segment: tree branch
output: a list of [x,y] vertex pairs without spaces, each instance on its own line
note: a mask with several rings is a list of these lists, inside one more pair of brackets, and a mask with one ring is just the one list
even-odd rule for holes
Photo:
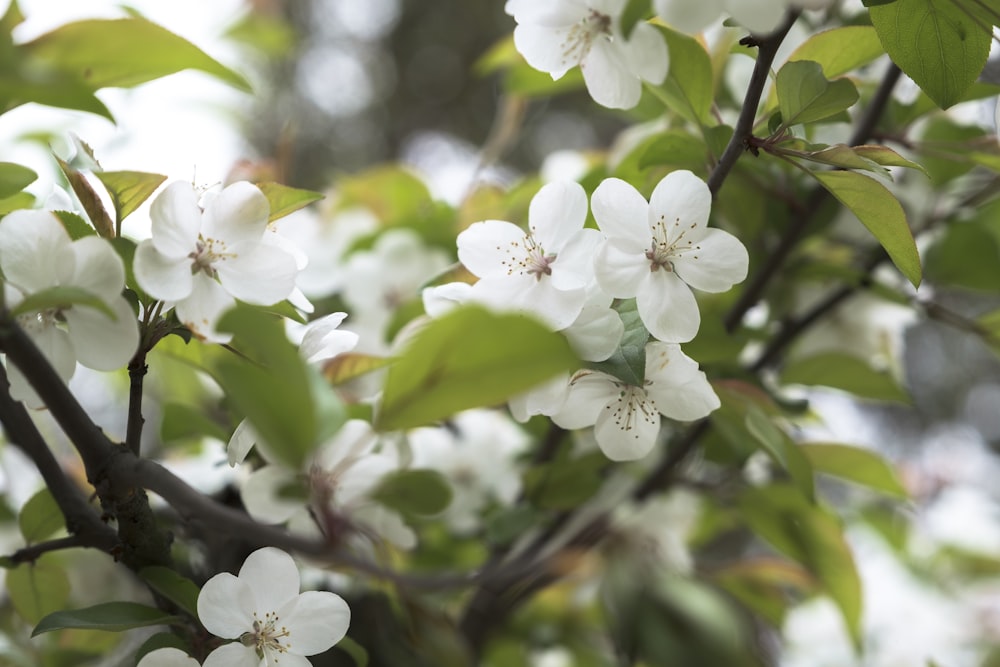
[[[759,302],[767,287],[783,266],[788,257],[796,246],[828,197],[826,189],[821,186],[816,186],[809,195],[803,211],[796,215],[767,261],[757,272],[744,289],[739,298],[726,315],[723,322],[728,333],[734,331],[746,313]],[[901,72],[895,64],[890,64],[876,92],[858,123],[848,145],[854,146],[865,143],[869,139],[888,103],[893,89],[901,76]]]
[[[46,553],[66,549],[84,547],[91,547],[96,546],[90,543],[88,539],[81,535],[73,535],[31,545],[18,550],[9,556],[10,561],[18,564],[26,562],[33,562]],[[109,530],[113,538],[115,533]]]
[[130,381],[129,402],[125,443],[127,448],[138,457],[141,450],[141,437],[145,420],[142,414],[143,388],[144,378],[148,371],[148,367],[145,362],[146,358],[146,351],[141,347],[128,365],[128,372]]
[[749,44],[758,46],[758,54],[741,110],[734,128],[733,134],[718,163],[708,178],[707,183],[714,198],[733,167],[741,155],[746,151],[749,139],[753,136],[753,127],[763,89],[767,81],[772,63],[783,40],[801,12],[797,10],[791,10],[786,13],[784,21],[774,32],[762,37],[751,36],[746,40]]

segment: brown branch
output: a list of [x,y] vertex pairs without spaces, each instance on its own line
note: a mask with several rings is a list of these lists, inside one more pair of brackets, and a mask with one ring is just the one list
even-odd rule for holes
[[[95,546],[83,535],[73,535],[65,537],[30,545],[16,551],[8,557],[12,562],[18,564],[28,562],[33,562],[46,553],[65,549]],[[113,531],[110,532],[113,538]]]
[[148,371],[148,367],[145,362],[146,354],[144,349],[140,348],[128,365],[128,371],[130,382],[129,400],[125,444],[132,453],[138,456],[141,450],[141,437],[145,420],[142,414],[143,386],[144,378]]

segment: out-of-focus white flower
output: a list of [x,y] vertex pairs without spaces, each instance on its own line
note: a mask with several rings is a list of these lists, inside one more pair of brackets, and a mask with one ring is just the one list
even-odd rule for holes
[[696,362],[682,353],[678,345],[653,341],[646,345],[645,379],[642,386],[630,385],[608,374],[592,370],[578,371],[571,380],[565,404],[551,419],[562,428],[576,429],[594,425],[597,444],[609,459],[619,461],[639,459],[647,455],[655,444],[661,423],[660,415],[683,421],[692,421],[706,416],[720,406],[720,401]]
[[527,435],[503,414],[493,410],[469,410],[453,416],[447,426],[414,429],[407,434],[412,453],[414,466],[439,470],[449,479],[455,496],[443,517],[454,531],[461,533],[471,532],[481,525],[480,512],[492,501],[508,505],[514,502],[521,488],[520,471],[514,459],[530,444]]
[[613,513],[614,530],[626,547],[631,547],[650,567],[661,568],[677,573],[688,574],[693,570],[693,559],[687,543],[701,513],[701,499],[695,494],[680,489],[667,495],[654,498],[637,507],[631,503],[619,505]]
[[835,0],[699,0],[695,2],[688,0],[654,0],[654,6],[658,14],[669,24],[679,30],[690,33],[697,33],[722,20],[723,15],[728,15],[752,32],[759,33],[767,33],[776,28],[783,14],[790,8],[819,10],[831,6]]
[[137,667],[200,667],[200,663],[196,660],[177,648],[161,648],[146,654],[139,662]]
[[167,187],[153,202],[151,208],[152,238],[144,241],[135,250],[134,271],[139,285],[151,296],[175,306],[178,319],[198,336],[214,342],[227,342],[231,337],[214,330],[219,317],[239,299],[254,305],[271,305],[289,297],[293,292],[298,267],[294,257],[272,242],[264,242],[270,210],[268,200],[258,187],[246,182],[233,183],[209,200],[203,211],[199,206],[197,193],[189,183],[177,182]]
[[749,259],[746,247],[731,233],[707,227],[711,205],[711,194],[705,182],[688,171],[675,171],[663,178],[655,188],[649,202],[631,185],[619,179],[605,179],[593,193],[591,205],[598,225],[607,237],[598,250],[594,265],[597,282],[605,292],[616,298],[636,298],[638,312],[645,326],[654,337],[665,342],[683,342],[691,340],[697,333],[700,323],[699,308],[690,287],[709,292],[722,292],[746,278]]
[[274,547],[266,547],[249,554],[237,576],[223,572],[207,580],[197,600],[198,617],[206,630],[219,637],[238,640],[215,649],[204,662],[204,667],[256,667],[262,665],[279,665],[283,667],[308,667],[312,664],[305,656],[323,653],[345,637],[350,621],[350,608],[340,596],[327,591],[308,591],[301,593],[299,571],[290,555]]
[[[129,303],[120,295],[124,289],[125,273],[123,263],[110,244],[95,235],[72,241],[60,221],[51,213],[39,210],[19,210],[6,215],[0,222],[0,265],[3,271],[6,306],[12,310],[32,295],[54,287],[79,288],[101,301],[113,314],[80,303],[67,307],[51,307],[18,314],[17,322],[32,339],[60,376],[67,382],[74,372],[77,362],[96,370],[109,371],[122,368],[135,353],[139,340],[138,324]],[[12,396],[34,407],[41,407],[41,402],[19,369],[9,363],[8,370]]]
[[644,22],[636,24],[627,40],[621,32],[619,22],[627,0],[508,0],[505,9],[518,24],[514,31],[515,46],[531,66],[558,79],[573,67],[580,66],[589,92],[595,101],[606,107],[627,109],[635,106],[640,99],[642,80],[658,85],[665,79],[668,68],[668,52],[664,40],[654,27]]

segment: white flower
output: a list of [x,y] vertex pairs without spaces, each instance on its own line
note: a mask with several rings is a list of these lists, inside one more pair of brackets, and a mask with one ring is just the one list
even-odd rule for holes
[[785,12],[791,7],[817,10],[829,7],[836,0],[699,0],[695,3],[690,0],[654,0],[654,5],[658,14],[669,24],[679,30],[690,33],[700,32],[717,22],[721,23],[722,15],[727,14],[753,33],[767,33],[775,29]]
[[527,232],[511,222],[492,220],[475,223],[457,236],[458,258],[480,280],[472,286],[470,299],[496,307],[525,311],[537,316],[557,330],[567,327],[579,316],[586,298],[588,284],[593,282],[592,256],[601,237],[596,230],[584,228],[587,214],[587,195],[578,183],[565,181],[544,185],[530,202]]
[[644,22],[637,23],[627,41],[621,33],[618,22],[628,0],[508,0],[505,10],[518,24],[514,31],[514,43],[529,65],[558,79],[574,66],[580,66],[589,92],[595,101],[606,107],[627,109],[635,106],[641,97],[641,81],[659,84],[665,79],[668,67],[668,52],[664,40],[654,27]]
[[693,421],[704,417],[720,406],[720,401],[696,362],[682,353],[678,345],[654,341],[646,345],[645,379],[642,386],[630,385],[610,375],[595,370],[581,370],[572,377],[565,405],[551,419],[562,428],[575,429],[595,425],[595,437],[602,451],[612,460],[634,460],[646,456],[654,446],[660,429],[660,414],[681,421]]
[[711,194],[706,184],[689,171],[676,171],[669,174],[656,186],[648,203],[634,187],[619,179],[605,179],[595,191],[591,203],[598,225],[607,237],[595,257],[595,276],[603,290],[615,298],[636,298],[639,315],[654,338],[667,342],[691,341],[701,324],[698,306],[689,286],[708,292],[723,292],[747,276],[748,254],[742,243],[728,232],[707,227],[711,204]]
[[345,601],[334,593],[319,591],[300,592],[299,571],[290,555],[273,547],[265,547],[250,554],[241,568],[238,577],[228,573],[217,574],[205,583],[198,598],[197,609],[200,621],[208,631],[219,637],[238,640],[215,649],[204,662],[204,667],[256,667],[260,665],[279,665],[283,667],[310,667],[311,663],[305,656],[323,653],[345,637],[350,621],[350,611]]
[[491,501],[509,505],[514,502],[521,489],[521,478],[516,459],[530,445],[527,435],[506,416],[496,410],[476,409],[462,412],[449,419],[447,426],[418,428],[408,432],[408,440],[413,453],[413,467],[432,468],[447,476],[454,494],[452,502],[444,513],[445,522],[457,533],[472,533],[481,525],[481,513]]
[[[416,536],[395,513],[378,505],[370,496],[384,477],[399,468],[395,457],[373,451],[377,442],[377,436],[368,422],[361,420],[348,420],[336,435],[318,449],[300,473],[279,465],[265,465],[251,473],[241,489],[241,497],[248,513],[260,520],[271,523],[293,522],[307,527],[309,523],[300,519],[309,516],[309,506],[321,523],[326,516],[336,516],[353,528],[352,534],[370,538],[375,535],[385,538],[401,548],[412,548],[416,543]],[[306,497],[299,499],[288,496],[288,489],[302,486]]]
[[181,650],[174,648],[162,648],[147,653],[139,662],[137,667],[199,667],[199,663],[193,658],[189,656]]
[[[0,221],[0,265],[5,279],[4,286],[7,308],[15,309],[26,297],[56,286],[79,288],[100,299],[113,313],[113,317],[98,309],[80,304],[18,314],[17,320],[63,379],[67,380],[73,375],[77,361],[94,370],[111,371],[123,367],[135,353],[139,340],[138,324],[129,303],[120,295],[124,289],[125,273],[123,263],[109,243],[95,235],[72,241],[60,221],[49,212],[37,210],[21,210],[10,213]],[[43,405],[20,371],[11,363],[8,370],[12,396],[34,407]]]
[[339,326],[348,315],[343,312],[335,312],[312,321],[304,325],[298,325],[288,320],[290,338],[297,340],[300,356],[308,363],[319,363],[333,358],[355,348],[359,340],[359,336],[354,332],[339,330]]
[[200,337],[217,342],[226,342],[230,337],[215,331],[216,322],[223,313],[234,305],[236,299],[255,305],[271,305],[289,297],[293,292],[297,270],[296,260],[291,254],[264,239],[270,209],[266,196],[255,186],[246,182],[233,183],[209,201],[203,210],[199,207],[197,194],[190,184],[177,182],[167,187],[153,202],[151,208],[152,238],[139,244],[135,254],[134,271],[140,286],[152,297],[175,305],[178,319]]

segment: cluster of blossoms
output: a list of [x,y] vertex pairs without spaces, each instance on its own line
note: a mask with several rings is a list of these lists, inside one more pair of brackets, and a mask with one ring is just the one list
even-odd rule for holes
[[[505,11],[515,18],[514,44],[529,65],[558,79],[576,65],[581,68],[587,89],[595,101],[606,107],[628,109],[639,103],[643,82],[657,86],[666,78],[669,62],[667,46],[661,33],[649,23],[641,22],[634,26],[626,39],[620,22],[628,0],[550,0],[546,2],[531,0],[507,0]],[[655,0],[655,9],[665,22],[678,30],[694,33],[701,31],[728,15],[753,32],[765,33],[775,28],[784,12],[791,8],[821,9],[831,6],[832,0]]]
[[586,229],[587,199],[583,187],[570,181],[545,185],[530,203],[527,231],[507,221],[491,220],[475,223],[457,237],[459,259],[479,280],[469,287],[450,283],[424,291],[428,313],[441,313],[449,302],[467,301],[531,314],[568,337],[582,359],[595,363],[607,359],[618,349],[625,328],[612,302],[633,299],[640,319],[653,339],[645,347],[645,375],[637,385],[595,369],[580,370],[567,381],[550,383],[514,403],[513,412],[518,418],[543,413],[567,429],[594,425],[597,442],[606,455],[618,461],[644,457],[655,444],[662,415],[687,422],[704,417],[720,404],[699,365],[681,352],[679,343],[690,341],[698,331],[701,316],[692,288],[707,292],[723,292],[746,277],[749,257],[742,243],[726,231],[708,227],[712,196],[706,184],[689,171],[674,171],[657,184],[648,203],[634,187],[618,179],[606,179],[594,191],[590,205],[600,230]]

